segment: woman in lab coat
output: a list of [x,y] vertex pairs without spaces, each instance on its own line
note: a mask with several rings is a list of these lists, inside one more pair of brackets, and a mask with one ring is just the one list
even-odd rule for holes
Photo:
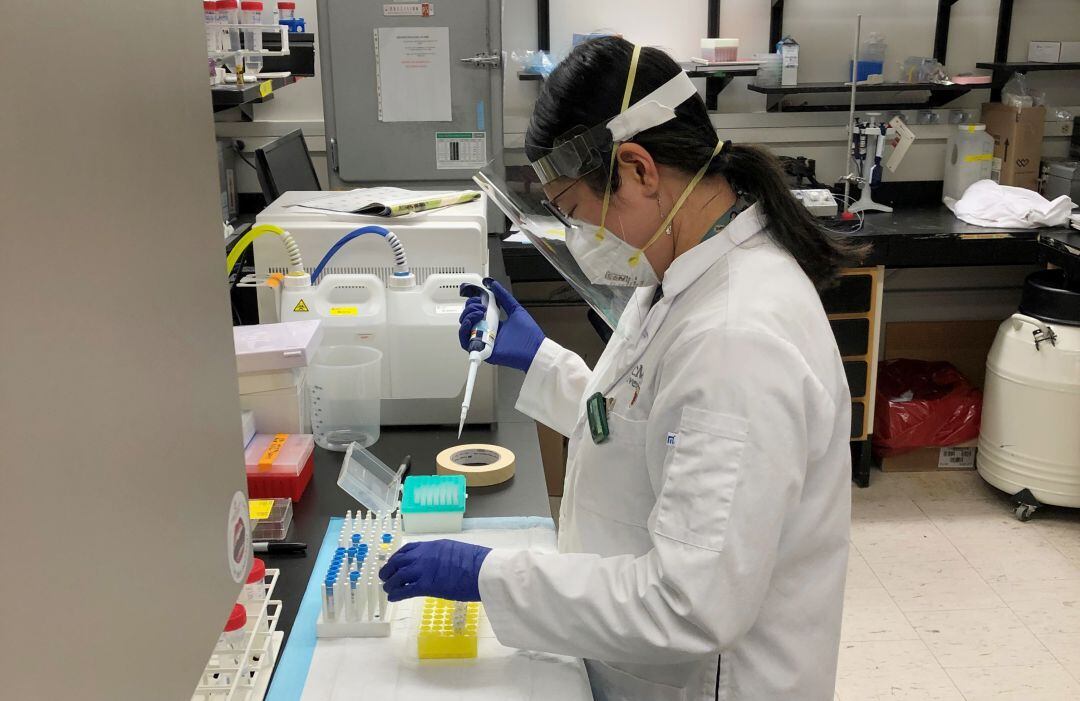
[[[419,595],[482,601],[494,632],[504,645],[583,657],[595,699],[651,701],[725,699],[824,701],[833,697],[848,546],[850,401],[843,366],[816,290],[830,284],[853,251],[825,234],[791,194],[773,158],[755,148],[719,142],[701,99],[676,63],[662,52],[612,37],[588,41],[574,50],[545,82],[528,130],[525,147],[548,197],[547,206],[567,226],[567,246],[592,282],[638,287],[594,371],[580,357],[550,340],[502,286],[490,284],[505,315],[490,362],[527,371],[517,408],[570,438],[557,555],[485,548],[448,540],[406,545],[381,572],[392,601]],[[462,316],[462,345],[483,312],[478,298],[470,300]]]

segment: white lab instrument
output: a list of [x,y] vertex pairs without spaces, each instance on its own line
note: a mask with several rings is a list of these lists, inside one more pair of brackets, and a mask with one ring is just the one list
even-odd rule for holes
[[830,190],[823,188],[791,189],[792,195],[803,204],[810,213],[817,217],[832,217],[837,215],[838,207],[835,196]]
[[475,325],[471,333],[468,348],[469,358],[467,378],[460,412],[458,438],[460,439],[470,405],[474,389],[477,373],[483,361],[488,359],[493,351],[498,330],[499,320],[499,313],[498,306],[491,291],[485,287],[479,287],[485,306],[485,317]]
[[[772,699],[791,697],[823,699],[833,696],[850,522],[850,396],[834,338],[814,287],[792,257],[769,237],[758,203],[737,216],[721,233],[674,262],[664,275],[664,297],[653,305],[654,289],[638,289],[620,320],[616,333],[591,372],[579,356],[545,339],[525,378],[516,408],[571,438],[559,533],[560,557],[495,549],[487,556],[478,581],[488,620],[502,645],[584,656],[597,697],[637,699],[703,698],[702,688],[723,698]],[[581,405],[596,392],[607,399],[610,438],[595,444]],[[762,279],[769,281],[769,295],[755,294]]]
[[1077,429],[1080,415],[1080,293],[1065,288],[1063,270],[1041,270],[1028,276],[1019,312],[1001,324],[988,357],[977,463],[978,472],[989,484],[1017,498],[1016,516],[1026,521],[1041,503],[1080,508],[1080,433]]
[[[458,418],[465,380],[460,374],[461,351],[457,336],[458,318],[465,301],[458,292],[462,283],[477,284],[488,275],[487,198],[438,210],[392,218],[323,211],[293,205],[315,199],[317,192],[287,192],[257,216],[257,223],[275,224],[289,230],[308,266],[313,266],[347,235],[362,227],[377,226],[391,230],[408,256],[408,276],[394,275],[400,253],[382,236],[362,235],[341,246],[321,271],[319,280],[287,275],[290,259],[276,237],[264,236],[253,241],[257,282],[275,274],[286,275],[283,285],[269,288],[260,284],[260,319],[320,319],[327,345],[362,345],[382,350],[382,425],[449,424]],[[471,410],[471,419],[481,424],[494,421],[495,369],[485,364],[478,372]]]
[[241,409],[253,411],[256,426],[265,433],[307,433],[309,424],[308,405],[304,392],[306,369],[322,339],[323,333],[316,319],[283,323],[233,327],[233,331],[240,396]]

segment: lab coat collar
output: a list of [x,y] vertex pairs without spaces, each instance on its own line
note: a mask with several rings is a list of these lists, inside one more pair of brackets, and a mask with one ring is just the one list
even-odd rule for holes
[[665,272],[662,283],[665,297],[673,297],[688,287],[707,270],[735,247],[741,245],[765,228],[765,221],[759,204],[755,203],[742,212],[726,227],[716,235],[704,242],[697,245],[674,260]]

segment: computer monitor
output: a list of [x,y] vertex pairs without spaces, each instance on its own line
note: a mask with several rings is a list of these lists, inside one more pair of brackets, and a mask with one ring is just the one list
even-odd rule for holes
[[314,167],[301,130],[297,129],[255,151],[259,181],[267,206],[284,193],[291,191],[316,191],[321,189]]

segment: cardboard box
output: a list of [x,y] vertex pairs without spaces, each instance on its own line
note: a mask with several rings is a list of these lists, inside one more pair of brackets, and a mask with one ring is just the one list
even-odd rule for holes
[[1029,41],[1028,56],[1027,61],[1032,62],[1057,63],[1060,59],[1060,53],[1062,42],[1056,41]]
[[998,103],[985,103],[982,107],[982,121],[986,124],[987,130],[995,139],[993,177],[999,184],[1026,188],[1037,191],[1045,123],[1046,110],[1044,106],[1018,108]]
[[883,359],[906,358],[929,361],[945,361],[951,363],[975,386],[982,389],[984,381],[987,356],[1001,322],[992,320],[986,321],[908,322],[894,322],[886,324]]
[[[995,320],[918,322],[895,322],[886,324],[883,359],[906,358],[930,361],[945,361],[954,365],[972,384],[981,389],[985,379],[985,366],[988,354],[1001,322]],[[927,447],[897,456],[877,459],[882,470],[888,472],[933,471],[942,470],[974,469],[977,440],[946,448]]]
[[1075,63],[1080,62],[1080,41],[1062,41],[1060,51],[1059,62],[1064,63]]
[[543,424],[536,422],[541,455],[549,497],[561,497],[563,493],[567,453],[567,438]]
[[880,459],[882,472],[948,471],[974,469],[977,450],[977,441],[971,441],[954,446],[940,448],[936,447],[918,449],[901,455]]

